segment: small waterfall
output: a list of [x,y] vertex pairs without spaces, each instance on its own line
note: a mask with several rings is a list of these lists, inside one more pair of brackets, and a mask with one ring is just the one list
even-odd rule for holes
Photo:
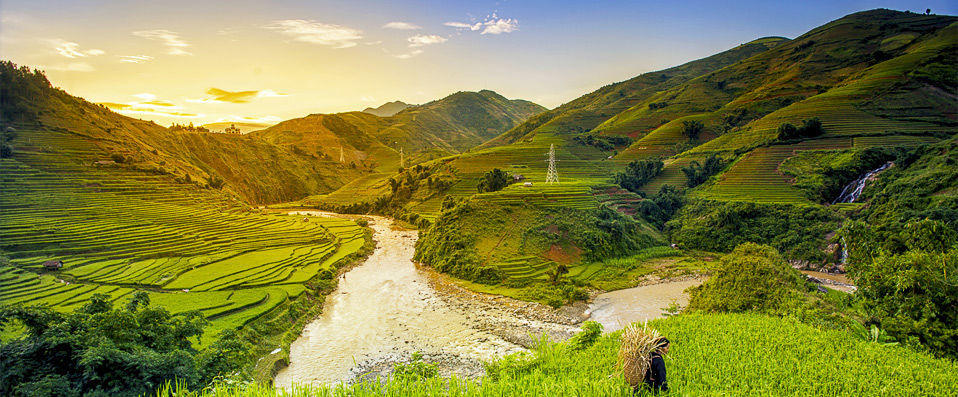
[[852,203],[856,201],[862,192],[868,180],[874,175],[890,167],[894,163],[890,162],[887,162],[880,167],[866,173],[859,178],[853,181],[844,187],[841,193],[831,204],[844,203]]
[[848,250],[846,242],[844,237],[842,237],[841,240],[842,251],[840,264],[845,265],[847,261],[848,254]]

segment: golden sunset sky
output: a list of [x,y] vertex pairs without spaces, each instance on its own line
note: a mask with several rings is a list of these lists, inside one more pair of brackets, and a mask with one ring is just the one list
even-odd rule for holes
[[0,58],[45,70],[53,84],[93,102],[104,103],[124,114],[165,124],[228,121],[275,122],[308,114],[358,110],[396,99],[415,104],[441,98],[457,91],[491,89],[507,97],[526,99],[551,108],[607,84],[716,53],[763,36],[795,37],[814,27],[852,12],[881,7],[900,9],[931,7],[934,11],[954,14],[955,2],[931,1],[917,5],[908,1],[735,2],[709,1],[687,2],[585,1],[90,1],[1,0],[0,5]]

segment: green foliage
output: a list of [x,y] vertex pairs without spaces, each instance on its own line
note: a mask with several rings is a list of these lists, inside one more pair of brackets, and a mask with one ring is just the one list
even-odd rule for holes
[[751,242],[769,245],[780,251],[789,259],[798,259],[821,262],[827,259],[822,251],[826,244],[825,236],[839,227],[841,219],[839,215],[827,208],[816,206],[806,206],[782,204],[759,204],[747,202],[726,202],[695,199],[685,205],[679,215],[668,223],[666,227],[670,233],[672,240],[684,248],[698,249],[710,251],[728,252],[742,243]]
[[493,192],[501,190],[512,183],[513,179],[508,173],[497,168],[496,168],[491,171],[487,172],[480,181],[477,187],[478,193],[489,192]]
[[393,377],[403,380],[421,381],[427,379],[435,377],[438,373],[438,365],[434,363],[427,363],[422,360],[422,354],[419,352],[414,352],[411,357],[411,361],[407,363],[399,363],[394,366]]
[[796,300],[801,299],[801,293],[807,289],[801,275],[787,264],[778,251],[771,247],[752,243],[744,243],[735,248],[735,250],[721,259],[721,263],[708,280],[701,285],[692,289],[690,293],[691,299],[687,309],[691,311],[720,312],[733,312],[754,311],[771,314],[780,314]]
[[[933,395],[956,395],[957,391],[958,364],[901,347],[865,342],[845,331],[819,329],[789,319],[750,314],[689,314],[649,322],[651,326],[669,338],[672,348],[665,358],[671,395],[788,395],[792,396]],[[480,380],[430,378],[423,381],[369,380],[350,385],[300,387],[288,392],[292,395],[333,396],[483,396],[529,395],[542,396],[651,396],[647,390],[634,394],[623,379],[616,355],[619,348],[619,332],[600,336],[592,346],[581,350],[570,349],[569,345],[542,340],[529,352],[507,356],[486,366],[487,377]],[[272,396],[281,394],[269,384],[221,387],[200,391],[190,397],[209,397]],[[188,390],[182,386],[177,390],[167,390],[163,396],[187,396]]]
[[163,308],[151,305],[147,293],[137,291],[124,308],[115,308],[107,295],[94,294],[86,305],[73,313],[59,313],[42,306],[3,306],[0,310],[0,326],[22,324],[27,330],[22,337],[4,341],[0,348],[0,395],[58,395],[67,388],[73,393],[86,395],[98,393],[133,396],[151,392],[165,382],[178,379],[192,385],[203,385],[219,372],[229,369],[236,357],[245,354],[246,348],[227,340],[213,345],[200,354],[192,347],[192,341],[200,338],[206,321],[198,311],[174,316]]
[[843,188],[866,172],[873,170],[888,161],[894,160],[903,155],[900,148],[870,148],[863,150],[848,149],[844,150],[802,151],[784,161],[779,168],[782,173],[794,177],[794,186],[802,190],[808,198],[814,202],[829,203],[841,194]]
[[954,309],[958,304],[958,239],[954,230],[939,221],[923,220],[907,224],[899,239],[907,249],[900,253],[890,252],[885,249],[873,227],[862,222],[850,222],[841,229],[841,236],[848,245],[849,256],[847,265],[849,274],[859,289],[857,295],[865,307],[867,313],[879,322],[882,329],[895,339],[907,345],[924,347],[939,355],[958,359],[958,313]]
[[602,324],[594,321],[587,321],[582,324],[582,330],[569,339],[567,345],[570,349],[577,350],[583,350],[593,345],[598,339],[601,336],[603,328]]
[[796,127],[789,123],[784,123],[779,126],[777,130],[777,139],[781,141],[785,141],[816,137],[825,133],[824,129],[821,122],[818,118],[814,117],[803,121],[803,125],[800,127]]
[[18,66],[10,61],[0,61],[0,122],[36,122],[49,92],[53,89],[43,72],[37,69],[32,70],[25,66]]
[[888,346],[899,345],[885,331],[878,328],[875,324],[871,324],[870,328],[866,328],[863,324],[853,320],[851,329],[854,335],[863,341]]
[[584,135],[577,135],[573,137],[573,142],[582,145],[592,146],[605,151],[614,151],[618,147],[628,146],[632,143],[632,139],[626,136],[603,136],[592,134],[586,134]]
[[690,189],[705,182],[710,177],[719,173],[724,168],[725,164],[721,158],[714,154],[710,154],[704,162],[704,165],[695,160],[691,161],[688,167],[683,167],[682,172],[686,175],[687,185]]
[[704,125],[701,121],[695,120],[686,120],[682,122],[682,135],[686,137],[690,143],[698,139],[700,135],[704,129]]
[[867,206],[853,218],[871,225],[875,238],[883,250],[891,254],[902,253],[908,249],[908,243],[901,239],[906,225],[910,222],[926,219],[939,221],[954,231],[958,231],[958,138],[953,138],[939,144],[923,146],[898,155],[894,166],[883,173],[866,187],[859,200],[868,202]]
[[661,229],[681,209],[684,204],[684,197],[680,191],[671,185],[666,184],[661,187],[658,193],[639,203],[638,211],[641,216],[652,224]]
[[616,173],[613,178],[613,182],[632,192],[638,192],[640,188],[662,171],[664,164],[661,160],[640,160],[630,162],[627,166],[624,172]]
[[7,158],[12,157],[13,152],[12,141],[17,137],[17,133],[11,128],[9,131],[1,126],[0,127],[0,158]]

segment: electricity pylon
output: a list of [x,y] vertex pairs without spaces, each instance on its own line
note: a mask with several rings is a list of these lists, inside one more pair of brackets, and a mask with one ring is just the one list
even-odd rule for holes
[[549,163],[547,172],[546,181],[547,184],[555,183],[559,183],[555,162],[557,161],[555,158],[554,144],[550,144],[550,150],[548,154],[549,155],[548,162]]
[[404,157],[403,148],[400,148],[400,167],[403,168],[404,168]]
[[340,162],[344,164],[345,162],[345,160],[343,146],[340,146]]

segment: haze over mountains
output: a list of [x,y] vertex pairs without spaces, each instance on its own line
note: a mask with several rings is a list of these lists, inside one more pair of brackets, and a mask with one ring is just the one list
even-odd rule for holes
[[365,113],[367,113],[382,117],[388,117],[392,116],[401,111],[413,105],[409,105],[401,101],[395,101],[391,102],[388,102],[376,108],[368,107],[362,111]]

